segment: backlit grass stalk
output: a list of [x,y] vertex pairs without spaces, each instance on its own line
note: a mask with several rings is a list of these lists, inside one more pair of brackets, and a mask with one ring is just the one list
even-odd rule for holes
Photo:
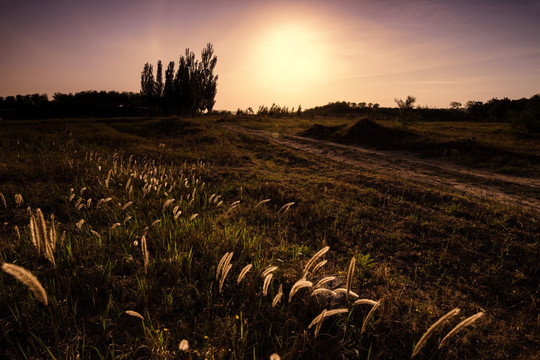
[[251,270],[252,266],[252,264],[248,264],[242,269],[237,279],[237,284],[241,284],[240,283],[247,273]]
[[328,246],[326,246],[313,255],[307,263],[304,268],[303,277],[306,278],[309,271],[312,265],[321,257],[329,251],[330,247]]
[[438,349],[442,348],[444,344],[448,341],[448,339],[461,330],[467,326],[471,324],[481,317],[485,315],[485,313],[484,312],[480,312],[466,319],[461,322],[448,333],[439,344]]
[[270,273],[265,277],[263,284],[263,289],[262,287],[263,295],[264,296],[266,296],[267,295],[269,286],[272,279],[273,275],[274,274]]
[[13,264],[5,263],[2,266],[2,270],[27,286],[32,293],[33,293],[37,300],[41,302],[45,305],[47,305],[48,301],[46,292],[36,277],[29,271],[22,267]]
[[274,298],[272,302],[272,307],[275,307],[280,301],[283,295],[283,287],[281,283],[278,290],[278,292]]
[[149,255],[147,247],[147,243],[146,236],[144,235],[142,235],[141,240],[141,249],[143,257],[144,267],[144,273],[147,274],[149,261]]
[[291,302],[293,297],[296,293],[299,290],[305,287],[310,287],[313,285],[312,282],[308,281],[304,278],[302,278],[295,283],[291,289],[289,295],[289,303]]
[[443,316],[433,324],[429,328],[423,335],[417,343],[412,353],[411,358],[415,357],[420,351],[426,343],[429,338],[434,332],[437,328],[443,324],[452,317],[460,313],[460,308],[455,308]]
[[313,320],[308,327],[309,330],[311,327],[316,326],[314,335],[315,339],[318,335],[323,322],[325,318],[335,315],[343,313],[347,313],[349,310],[345,308],[340,308],[342,309],[335,309],[329,310],[325,309],[316,317]]
[[369,322],[373,316],[373,315],[375,311],[380,305],[380,301],[377,301],[373,306],[372,308],[364,320],[363,324],[362,325],[361,332],[360,332],[362,335],[365,331]]
[[0,199],[1,199],[5,209],[6,207],[7,209],[7,205],[6,200],[3,194],[3,193],[0,192]]
[[351,259],[347,275],[346,288],[346,301],[349,301],[349,296],[351,288],[353,276],[354,276],[356,261],[356,259],[353,255],[353,258]]

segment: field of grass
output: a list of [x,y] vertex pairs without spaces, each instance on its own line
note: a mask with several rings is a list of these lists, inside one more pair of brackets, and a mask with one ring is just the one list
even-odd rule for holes
[[[537,213],[412,182],[385,178],[275,145],[265,140],[227,131],[216,126],[217,119],[85,119],[0,122],[0,263],[21,266],[36,276],[47,297],[27,275],[5,264],[0,275],[0,358],[87,359],[269,359],[274,352],[284,359],[409,359],[424,333],[441,317],[451,312],[420,344],[416,359],[533,359],[540,352],[539,291],[540,226]],[[315,120],[237,120],[247,125],[287,133],[299,133]],[[423,124],[425,132],[470,136],[465,129]],[[484,314],[443,341],[452,328],[475,314]],[[510,142],[494,135],[492,141]]]
[[280,118],[269,121],[253,116],[245,116],[236,121],[241,125],[250,128],[277,132],[282,134],[307,136],[387,150],[402,150],[415,152],[422,156],[442,158],[459,164],[476,168],[487,169],[498,173],[540,178],[540,156],[538,152],[540,145],[540,136],[532,134],[527,137],[515,132],[509,123],[457,122],[416,122],[404,129],[397,120],[345,118]]

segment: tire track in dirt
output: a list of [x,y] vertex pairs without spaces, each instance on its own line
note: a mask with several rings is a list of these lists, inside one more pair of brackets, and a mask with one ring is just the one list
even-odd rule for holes
[[540,211],[540,201],[534,198],[520,195],[506,193],[502,189],[505,185],[518,186],[536,190],[540,189],[540,179],[525,178],[494,173],[484,170],[472,169],[442,160],[424,159],[408,153],[396,151],[383,151],[368,149],[356,146],[340,144],[323,140],[273,133],[268,131],[249,129],[233,123],[217,123],[219,127],[235,132],[263,138],[271,142],[292,148],[303,152],[320,156],[330,160],[349,165],[377,174],[392,178],[399,178],[413,182],[421,182],[428,185],[444,188],[451,188],[459,192],[463,192],[484,199],[495,200],[510,205],[519,206],[536,212]]

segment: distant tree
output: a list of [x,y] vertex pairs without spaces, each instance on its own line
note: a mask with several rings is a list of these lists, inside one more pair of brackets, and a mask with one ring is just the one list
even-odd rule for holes
[[175,85],[174,80],[175,76],[174,72],[175,64],[172,60],[168,66],[165,72],[165,81],[163,93],[163,100],[162,102],[166,112],[170,112],[173,110],[175,101]]
[[153,73],[153,67],[150,63],[146,63],[143,70],[141,74],[141,97],[144,105],[151,106],[155,105],[155,85]]
[[201,61],[195,60],[195,54],[188,49],[185,50],[185,54],[179,58],[177,71],[175,73],[175,62],[170,62],[165,72],[165,83],[163,83],[162,66],[161,60],[158,61],[156,79],[154,80],[152,64],[145,64],[141,77],[141,95],[144,105],[151,107],[159,107],[163,112],[190,116],[205,111],[212,112],[215,102],[218,76],[213,73],[217,63],[212,44],[208,43],[201,53]]
[[296,113],[297,116],[301,116],[302,114],[302,107],[303,106],[299,105],[297,110]]
[[217,62],[217,58],[214,54],[213,45],[209,42],[206,48],[202,50],[200,68],[202,84],[201,83],[202,91],[202,102],[199,110],[211,112],[215,104],[215,97],[217,93],[217,85],[218,75],[213,74]]
[[519,113],[514,115],[512,123],[512,127],[519,132],[527,134],[532,134],[540,132],[540,93],[530,98]]
[[157,70],[155,88],[155,95],[157,100],[158,100],[162,99],[164,87],[163,81],[163,77],[162,64],[160,59],[157,64]]
[[414,104],[416,101],[416,97],[410,95],[404,100],[396,98],[394,100],[398,106],[399,110],[398,119],[404,127],[416,121],[418,116],[414,111]]
[[458,110],[459,109],[463,106],[462,105],[460,102],[456,101],[452,101],[450,104],[450,108],[454,110]]

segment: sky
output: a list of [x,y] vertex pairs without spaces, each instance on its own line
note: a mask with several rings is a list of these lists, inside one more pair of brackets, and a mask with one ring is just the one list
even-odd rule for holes
[[414,95],[419,106],[448,107],[451,101],[486,101],[492,98],[518,99],[540,93],[540,0],[376,0],[301,0],[295,1],[239,0],[0,0],[0,96],[36,93],[69,93],[88,90],[140,91],[140,72],[145,63],[176,61],[189,47],[200,59],[200,52],[208,42],[213,44],[218,61],[215,71],[219,76],[215,109],[235,110],[273,105],[308,108],[336,101],[377,103],[383,106],[395,106],[394,99]]

